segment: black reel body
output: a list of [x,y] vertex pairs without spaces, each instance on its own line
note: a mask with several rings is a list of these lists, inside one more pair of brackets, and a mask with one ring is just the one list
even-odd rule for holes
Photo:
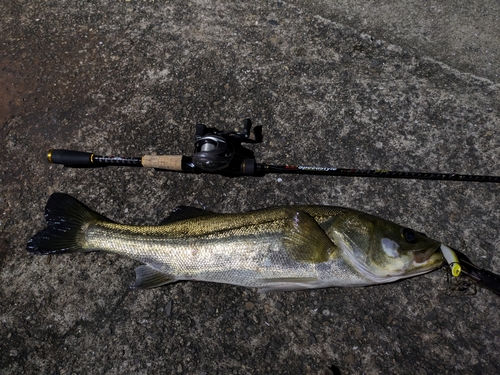
[[202,124],[196,125],[195,142],[195,148],[192,157],[192,161],[195,166],[205,172],[216,172],[228,176],[251,175],[255,175],[255,155],[251,150],[243,146],[242,143],[258,143],[262,142],[262,136],[261,127],[254,128],[255,139],[250,139],[251,127],[251,121],[245,118],[243,132],[233,132],[221,131],[215,128],[210,128]]

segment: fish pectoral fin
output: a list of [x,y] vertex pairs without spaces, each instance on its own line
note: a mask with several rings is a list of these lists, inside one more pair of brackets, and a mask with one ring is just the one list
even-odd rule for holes
[[170,276],[160,272],[146,265],[142,265],[135,268],[136,275],[136,279],[135,284],[131,287],[141,289],[149,289],[162,286],[177,281]]
[[335,245],[325,232],[320,226],[310,215],[303,211],[290,211],[290,215],[289,226],[285,232],[283,241],[285,246],[289,249],[290,256],[295,260],[310,263],[319,263],[327,261],[336,253],[339,248]]
[[258,289],[259,294],[260,293],[279,292],[294,291],[314,288],[318,286],[317,285],[318,279],[313,277],[294,278],[290,277],[288,278],[282,277],[284,278],[270,278],[260,279],[259,282],[271,284]]
[[172,211],[165,219],[160,222],[160,225],[170,224],[178,221],[206,216],[211,216],[218,215],[217,213],[199,208],[187,206],[179,206]]

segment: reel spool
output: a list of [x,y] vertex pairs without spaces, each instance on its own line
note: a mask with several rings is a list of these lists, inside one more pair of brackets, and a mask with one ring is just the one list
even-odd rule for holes
[[234,157],[234,146],[226,141],[226,139],[217,135],[205,135],[196,140],[194,152],[192,156],[192,161],[195,166],[205,171],[212,172],[227,168],[230,164]]

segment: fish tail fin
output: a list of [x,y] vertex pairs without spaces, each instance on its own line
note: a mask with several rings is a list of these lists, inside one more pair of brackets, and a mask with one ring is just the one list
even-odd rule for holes
[[60,193],[55,193],[50,196],[45,208],[45,216],[47,223],[47,227],[36,234],[30,239],[27,245],[27,251],[31,253],[44,255],[53,254],[90,251],[92,250],[83,248],[84,240],[84,226],[89,223],[99,221],[105,221],[110,222],[110,220],[95,212],[90,209],[76,199],[66,194]]

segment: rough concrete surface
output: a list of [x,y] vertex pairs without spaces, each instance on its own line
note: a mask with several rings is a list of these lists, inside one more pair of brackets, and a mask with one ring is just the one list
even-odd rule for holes
[[135,156],[153,153],[191,155],[195,123],[229,129],[239,128],[247,116],[263,127],[264,143],[252,147],[259,162],[492,174],[500,174],[499,4],[495,1],[375,2],[327,1],[58,1],[0,2],[0,137],[3,157],[0,167],[0,374],[411,374],[500,374],[500,298],[482,289],[475,295],[449,295],[446,273],[442,270],[394,284],[366,288],[321,290],[262,295],[250,289],[188,281],[153,290],[131,290],[136,262],[112,255],[95,253],[43,257],[31,256],[24,249],[29,238],[44,226],[43,208],[51,192],[67,192],[113,220],[132,224],[158,223],[177,205],[192,205],[222,212],[238,212],[255,208],[296,203],[341,205],[366,211],[411,227],[461,250],[482,267],[500,272],[500,204],[498,184],[270,175],[261,178],[179,174],[129,168],[73,169],[47,163],[46,152],[53,147]]

